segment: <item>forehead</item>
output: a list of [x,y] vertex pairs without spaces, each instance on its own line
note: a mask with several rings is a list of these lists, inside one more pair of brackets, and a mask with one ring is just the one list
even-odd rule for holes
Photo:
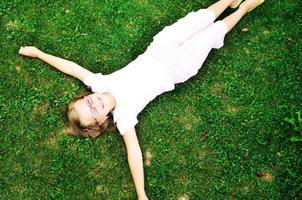
[[76,112],[78,115],[80,122],[84,125],[89,125],[94,122],[94,119],[92,117],[89,106],[85,103],[84,99],[81,99],[79,100],[75,103],[74,108]]

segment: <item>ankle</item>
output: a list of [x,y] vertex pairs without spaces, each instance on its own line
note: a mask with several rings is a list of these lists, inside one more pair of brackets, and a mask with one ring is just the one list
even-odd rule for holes
[[244,14],[248,12],[249,9],[248,6],[244,5],[241,5],[238,9],[237,11],[243,12]]

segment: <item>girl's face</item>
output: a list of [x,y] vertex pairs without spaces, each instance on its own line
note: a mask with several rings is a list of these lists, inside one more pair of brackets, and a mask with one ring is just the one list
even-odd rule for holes
[[77,101],[74,106],[75,110],[77,113],[79,117],[80,122],[85,126],[88,126],[92,124],[97,124],[101,125],[107,118],[108,113],[112,110],[112,107],[110,107],[110,100],[106,94],[100,93],[94,93],[84,97],[84,98]]

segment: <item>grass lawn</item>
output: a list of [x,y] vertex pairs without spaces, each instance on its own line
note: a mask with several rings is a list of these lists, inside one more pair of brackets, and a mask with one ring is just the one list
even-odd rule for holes
[[[290,137],[295,134],[292,128],[283,120],[302,110],[302,18],[300,1],[267,0],[262,6],[246,16],[226,38],[223,49],[212,51],[198,74],[186,83],[177,85],[175,90],[164,94],[152,101],[139,116],[137,130],[145,162],[146,189],[149,199],[215,200],[220,199],[302,199],[302,142],[290,142]],[[136,199],[135,189],[128,166],[124,143],[117,131],[109,132],[95,140],[72,137],[66,134],[64,115],[66,104],[69,100],[85,90],[85,86],[78,81],[55,70],[43,62],[17,55],[20,46],[33,45],[47,52],[76,62],[94,72],[110,73],[123,67],[133,60],[146,49],[155,34],[191,11],[206,7],[215,2],[208,0],[187,1],[181,0],[88,0],[60,1],[2,0],[0,4],[0,34],[1,48],[0,71],[0,199],[7,200],[44,199],[114,199]],[[224,14],[232,13],[231,9]]]

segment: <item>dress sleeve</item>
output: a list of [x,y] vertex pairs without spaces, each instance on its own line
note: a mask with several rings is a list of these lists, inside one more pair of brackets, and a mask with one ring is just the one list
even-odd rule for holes
[[99,93],[106,92],[107,90],[107,82],[105,80],[105,76],[100,73],[95,74],[89,75],[85,77],[83,83],[87,86],[91,88],[92,92],[101,92]]
[[83,83],[84,81],[84,84],[91,87],[92,85],[98,81],[98,79],[101,79],[103,75],[100,73],[96,73],[98,74],[92,74],[85,77]]
[[121,135],[125,134],[130,129],[134,127],[135,127],[135,126],[138,122],[137,118],[135,117],[129,117],[127,118],[122,118],[117,121],[117,127]]

